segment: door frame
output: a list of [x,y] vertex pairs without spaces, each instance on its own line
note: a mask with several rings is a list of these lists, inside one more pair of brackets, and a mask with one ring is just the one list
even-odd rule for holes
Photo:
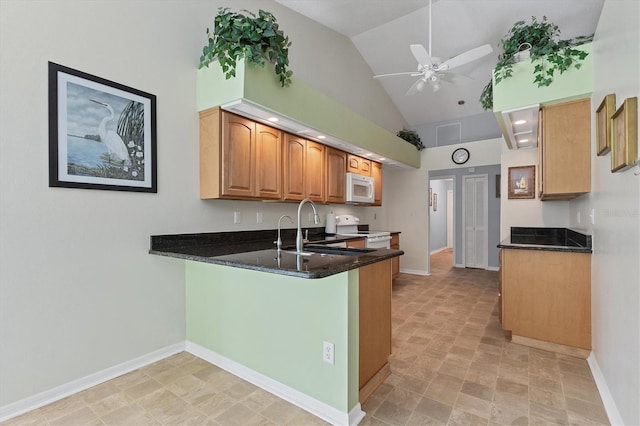
[[485,200],[484,205],[485,210],[484,213],[485,245],[485,256],[481,268],[486,269],[488,268],[488,194],[488,185],[489,183],[488,174],[476,174],[472,175],[462,175],[462,205],[461,214],[462,224],[461,228],[462,234],[462,264],[466,269],[466,226],[465,213],[466,207],[465,198],[465,179],[471,179],[484,178],[486,183],[484,193]]
[[[428,179],[427,192],[431,186],[431,181],[442,180],[449,180],[452,182],[453,202],[453,218],[452,216],[453,224],[453,238],[452,266],[455,267],[456,252],[457,248],[456,241],[456,216],[457,218],[456,203],[457,179],[456,175],[446,175],[444,176],[439,176],[429,177]],[[430,261],[431,257],[431,249],[429,241],[431,233],[431,206],[429,206],[429,198],[427,194],[427,204],[428,218],[427,225],[428,231],[426,244],[428,258],[427,267],[428,265],[427,275],[431,275],[431,265]]]

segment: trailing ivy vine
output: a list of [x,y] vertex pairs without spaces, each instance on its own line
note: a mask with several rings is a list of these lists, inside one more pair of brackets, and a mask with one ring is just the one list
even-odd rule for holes
[[278,76],[282,87],[290,86],[291,82],[292,71],[287,69],[289,65],[288,50],[291,45],[289,39],[279,27],[275,17],[269,12],[260,9],[257,16],[250,11],[241,10],[245,13],[231,12],[229,8],[220,7],[214,21],[213,31],[207,28],[208,44],[204,46],[202,55],[200,59],[200,68],[207,66],[217,59],[227,79],[235,76],[236,62],[244,57],[250,63],[264,66],[267,61],[275,66],[275,72]]

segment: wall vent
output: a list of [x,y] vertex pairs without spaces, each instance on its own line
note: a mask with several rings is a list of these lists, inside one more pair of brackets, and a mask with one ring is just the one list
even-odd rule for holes
[[450,145],[457,144],[461,143],[461,122],[456,122],[447,124],[436,126],[436,146],[445,146]]

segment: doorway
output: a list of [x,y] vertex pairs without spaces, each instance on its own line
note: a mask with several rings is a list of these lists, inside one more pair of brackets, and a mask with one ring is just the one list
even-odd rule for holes
[[434,179],[430,179],[429,184],[430,191],[429,202],[429,246],[430,256],[443,252],[448,251],[451,256],[444,257],[451,260],[451,267],[454,263],[455,241],[455,207],[454,202],[455,180],[455,176],[446,176]]

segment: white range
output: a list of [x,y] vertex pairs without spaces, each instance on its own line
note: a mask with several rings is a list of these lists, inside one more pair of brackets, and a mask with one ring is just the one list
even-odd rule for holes
[[390,248],[390,243],[391,239],[390,232],[386,231],[358,231],[359,218],[352,215],[336,215],[336,233],[340,235],[364,237],[366,238],[366,248]]

